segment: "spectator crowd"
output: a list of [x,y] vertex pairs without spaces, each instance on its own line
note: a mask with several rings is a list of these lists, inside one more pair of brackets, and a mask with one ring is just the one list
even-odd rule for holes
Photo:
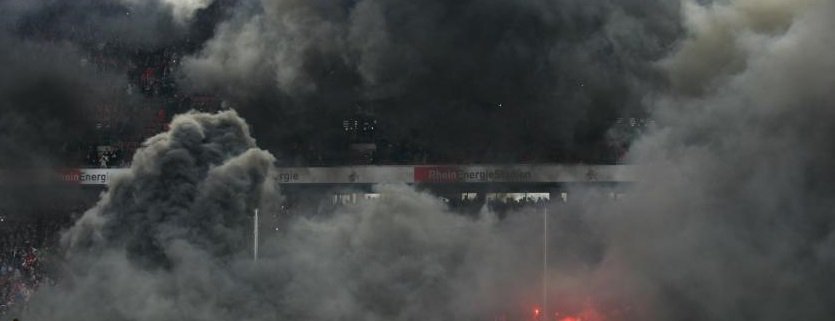
[[10,215],[5,212],[0,215],[0,319],[4,319],[6,315],[25,309],[27,303],[39,286],[52,283],[56,275],[55,262],[59,258],[56,251],[61,230],[67,228],[72,221],[72,216],[61,213],[36,213],[35,219],[27,218],[22,218],[18,215]]

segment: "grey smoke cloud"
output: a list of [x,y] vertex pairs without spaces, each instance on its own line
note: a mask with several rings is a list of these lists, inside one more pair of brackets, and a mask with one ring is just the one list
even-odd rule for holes
[[[832,110],[835,61],[831,54],[834,2],[823,0],[806,2],[744,1],[683,6],[688,36],[660,65],[672,79],[672,91],[652,91],[645,101],[658,126],[637,141],[629,155],[646,169],[623,201],[605,203],[593,198],[599,191],[573,190],[570,205],[552,210],[556,217],[554,240],[561,240],[550,286],[557,298],[604,297],[631,305],[642,320],[741,320],[829,319],[832,315],[833,230]],[[64,236],[69,250],[67,280],[37,293],[25,320],[57,320],[70,316],[93,320],[255,319],[479,319],[503,311],[538,301],[539,216],[534,213],[511,215],[508,221],[497,222],[487,212],[475,221],[448,212],[439,200],[404,187],[378,187],[388,198],[327,217],[300,218],[284,223],[284,230],[264,242],[261,261],[252,263],[245,245],[250,210],[281,198],[270,175],[272,157],[257,148],[247,126],[232,112],[215,115],[191,114],[178,117],[169,132],[149,140],[135,160],[131,175],[113,184],[106,197]],[[273,18],[241,9],[193,63],[216,57],[212,50],[230,51],[226,62],[244,69],[267,53],[286,54],[273,49],[256,50],[245,56],[219,44],[225,39],[240,43],[241,50],[257,43],[262,22]],[[275,64],[253,79],[257,88],[264,79],[270,88],[323,91],[321,82],[291,69],[282,75],[289,86],[274,78]],[[342,8],[283,1],[261,9],[299,13],[287,19],[290,26],[320,25],[315,12]],[[373,79],[382,72],[366,65],[360,83],[383,93],[404,84]],[[304,47],[305,38],[329,37],[330,29],[283,34]],[[248,74],[231,72],[227,91],[249,94],[252,88],[235,84]],[[314,50],[327,52],[335,43]],[[264,26],[265,31],[288,30]]]
[[532,212],[500,224],[487,212],[478,221],[449,212],[441,200],[404,186],[380,186],[377,191],[385,195],[380,201],[342,210],[329,217],[297,218],[285,223],[286,230],[266,236],[260,260],[255,264],[249,255],[247,233],[252,209],[280,199],[271,174],[272,156],[256,147],[245,123],[232,111],[213,115],[192,113],[178,116],[172,123],[170,131],[149,139],[137,154],[129,174],[114,181],[100,203],[88,212],[62,239],[68,248],[68,276],[55,287],[47,287],[38,292],[25,316],[31,320],[54,320],[66,315],[93,320],[171,320],[188,319],[221,320],[236,318],[259,320],[292,319],[421,319],[490,317],[502,308],[526,308],[533,302],[528,297],[539,280],[538,248],[525,246],[539,241],[537,221],[542,217]]
[[132,49],[151,50],[180,43],[189,35],[190,23],[196,11],[207,6],[205,1],[154,0],[150,1],[116,0],[95,1],[85,0],[72,2],[49,0],[26,1],[8,0],[1,5],[6,13],[5,21],[15,33],[35,39],[64,41],[92,48],[106,44],[122,46]]
[[[170,10],[170,14],[174,17],[177,22],[182,23],[186,23],[193,18],[197,11],[208,7],[214,0],[161,0],[156,2],[166,9]],[[148,2],[146,1],[130,0],[120,0],[123,2],[134,6],[141,5]]]
[[[111,185],[108,200],[99,205],[99,209],[85,216],[77,226],[77,231],[68,234],[70,249],[75,248],[77,244],[88,246],[101,242],[123,244],[131,255],[146,263],[166,265],[170,263],[165,251],[167,243],[186,239],[212,250],[215,255],[234,253],[236,249],[246,244],[240,231],[246,224],[246,214],[257,206],[258,188],[267,178],[273,159],[268,153],[255,149],[254,140],[249,136],[248,128],[234,112],[226,112],[214,116],[202,114],[188,114],[177,116],[172,122],[170,131],[150,138],[135,156],[131,173]],[[99,229],[95,229],[100,222],[107,222]]]
[[684,24],[692,36],[680,43],[676,54],[662,61],[662,65],[668,71],[674,89],[683,93],[696,94],[713,88],[714,82],[724,83],[726,77],[746,70],[750,59],[766,46],[771,37],[782,35],[792,25],[795,17],[819,1],[816,0],[791,1],[734,1],[727,5],[715,5],[703,6],[693,2],[684,2]]
[[[835,6],[831,1],[772,2],[760,3],[741,1],[704,8],[688,8],[693,34],[670,60],[673,78],[693,76],[702,93],[683,97],[673,93],[655,104],[653,115],[660,125],[654,133],[644,136],[631,151],[635,161],[653,169],[644,173],[630,200],[620,205],[622,216],[607,224],[611,255],[648,286],[656,319],[729,320],[747,319],[778,320],[789,318],[828,319],[835,313],[828,303],[835,295],[828,271],[833,267],[832,190],[832,129],[833,73],[831,19]],[[737,66],[715,69],[714,49],[699,55],[700,47],[722,43],[736,46]],[[746,17],[727,21],[732,16],[745,13]]]

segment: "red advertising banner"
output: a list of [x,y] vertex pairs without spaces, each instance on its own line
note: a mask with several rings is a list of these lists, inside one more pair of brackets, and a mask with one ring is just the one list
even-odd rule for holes
[[80,183],[81,171],[80,169],[67,169],[60,172],[61,178],[64,182],[71,183]]
[[430,166],[426,167],[414,167],[414,182],[420,183],[421,182],[446,183],[458,182],[462,180],[459,174],[459,169],[455,167],[443,166]]
[[414,168],[414,183],[440,183],[471,182],[528,182],[532,180],[533,176],[533,172],[532,168],[526,167],[482,167],[478,166],[466,167],[442,166],[419,166]]

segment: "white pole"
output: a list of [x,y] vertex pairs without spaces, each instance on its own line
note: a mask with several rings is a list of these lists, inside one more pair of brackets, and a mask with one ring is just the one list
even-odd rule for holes
[[257,207],[254,211],[253,224],[253,255],[254,261],[257,261],[258,257],[258,245],[259,227],[259,223],[258,210]]
[[547,219],[548,215],[547,206],[543,210],[543,293],[542,314],[543,318],[542,321],[546,321],[549,319],[548,310],[548,258],[547,253],[548,245],[548,223]]

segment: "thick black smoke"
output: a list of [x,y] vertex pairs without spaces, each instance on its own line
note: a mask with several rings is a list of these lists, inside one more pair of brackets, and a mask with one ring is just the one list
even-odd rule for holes
[[[109,99],[127,111],[132,105],[124,93],[127,86],[126,75],[130,59],[138,52],[151,52],[168,47],[183,51],[198,45],[213,33],[202,29],[212,28],[226,2],[161,0],[157,1],[112,0],[102,1],[56,1],[48,0],[28,1],[0,0],[0,11],[3,15],[0,25],[0,43],[4,49],[0,58],[5,69],[0,81],[0,112],[10,114],[2,119],[9,121],[2,127],[4,135],[17,135],[14,140],[38,139],[61,131],[78,136],[81,128],[94,127],[84,122],[95,116],[90,106]],[[20,133],[20,129],[29,130],[44,125],[41,135],[32,132]],[[114,61],[113,66],[107,66],[95,59]],[[12,122],[25,122],[30,128],[12,124]],[[202,22],[199,28],[190,23],[198,20]],[[32,144],[33,149],[49,144]],[[5,162],[6,157],[17,153],[2,153]],[[30,160],[22,157],[20,163]]]
[[0,64],[4,69],[0,77],[0,191],[0,211],[7,216],[16,216],[20,208],[32,208],[44,205],[41,201],[45,198],[69,194],[74,188],[67,189],[59,184],[57,171],[72,166],[72,160],[83,159],[82,146],[83,142],[90,139],[90,129],[97,126],[90,116],[94,113],[93,105],[118,98],[125,82],[114,74],[97,72],[93,66],[84,64],[85,54],[69,43],[50,43],[21,38],[14,32],[15,20],[9,3],[0,3],[4,17],[0,24]]
[[81,166],[93,146],[104,136],[117,135],[124,137],[138,137],[143,124],[136,120],[143,114],[142,98],[128,93],[129,85],[128,72],[136,52],[149,52],[172,46],[187,50],[211,36],[211,32],[194,27],[188,23],[218,16],[221,10],[198,2],[142,1],[54,1],[48,0],[30,1],[0,0],[0,48],[0,64],[4,69],[0,77],[0,187],[3,191],[0,203],[5,215],[14,214],[19,207],[41,206],[39,199],[62,197],[76,188],[61,185],[59,176],[64,170]]
[[93,110],[87,107],[94,104],[98,97],[107,97],[107,90],[118,90],[119,79],[104,75],[98,79],[91,77],[88,70],[79,64],[79,55],[71,47],[59,46],[55,47],[36,43],[19,42],[0,33],[0,45],[5,49],[0,52],[0,62],[4,67],[4,72],[0,78],[0,214],[6,218],[16,219],[35,209],[52,208],[57,204],[72,204],[80,191],[77,187],[61,183],[59,173],[74,159],[83,159],[84,155],[79,152],[90,128],[94,128],[96,124],[87,118]]
[[71,158],[61,153],[72,148],[66,145],[81,141],[85,128],[95,126],[85,117],[85,113],[93,112],[85,106],[95,103],[94,98],[107,92],[117,90],[119,88],[92,78],[92,74],[81,65],[81,58],[71,47],[53,46],[35,43],[19,42],[7,36],[0,35],[0,40],[7,49],[0,53],[0,59],[5,67],[6,75],[0,79],[0,116],[0,166],[7,168],[35,168],[47,165],[56,166],[61,164],[42,164],[54,160],[67,160]]
[[341,127],[341,121],[372,109],[378,124],[380,154],[395,153],[397,148],[428,152],[430,161],[611,161],[614,157],[604,135],[618,116],[642,114],[643,95],[665,83],[651,63],[664,56],[680,34],[678,2],[659,1],[532,1],[423,2],[379,1],[219,1],[197,0],[19,1],[7,0],[2,3],[5,31],[12,38],[51,45],[56,42],[80,51],[82,55],[110,55],[118,60],[166,48],[187,56],[180,84],[199,92],[215,92],[251,119],[264,147],[289,159],[309,151],[306,160],[345,161],[348,154],[346,138]]
[[641,100],[651,89],[665,86],[651,62],[663,57],[680,33],[678,1],[528,1],[506,0],[476,1],[410,1],[388,0],[338,1],[242,1],[198,54],[185,60],[186,81],[201,89],[212,89],[224,93],[254,124],[255,131],[267,148],[291,154],[295,145],[311,146],[322,151],[324,159],[339,160],[339,148],[344,148],[341,120],[372,110],[387,141],[380,144],[407,142],[429,151],[431,161],[491,161],[605,159],[604,134],[618,116],[642,114]]

